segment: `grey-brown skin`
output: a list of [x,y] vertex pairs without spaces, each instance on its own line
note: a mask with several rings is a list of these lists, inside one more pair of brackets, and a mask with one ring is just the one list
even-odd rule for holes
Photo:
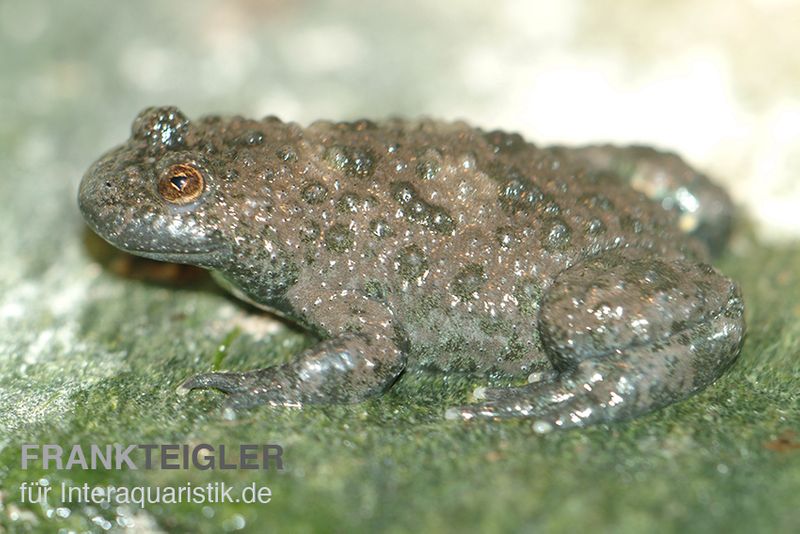
[[204,373],[188,380],[182,388],[215,388],[228,393],[230,405],[357,402],[387,390],[405,370],[479,374],[492,384],[521,383],[515,387],[477,388],[474,403],[448,409],[446,416],[458,419],[528,417],[537,431],[606,422],[638,415],[683,399],[709,385],[737,359],[744,335],[743,305],[737,285],[706,263],[728,234],[732,209],[726,193],[674,155],[645,147],[538,148],[517,135],[431,120],[316,122],[305,128],[270,117],[260,120],[213,116],[190,121],[174,107],[148,108],[135,119],[130,140],[102,156],[87,172],[80,186],[79,205],[90,226],[113,245],[140,256],[207,267],[233,293],[304,327],[321,338],[319,344],[283,365],[245,372]]

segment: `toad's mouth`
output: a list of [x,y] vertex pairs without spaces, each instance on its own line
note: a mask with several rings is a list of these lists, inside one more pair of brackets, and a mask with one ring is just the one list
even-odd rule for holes
[[95,216],[94,212],[84,210],[84,218],[89,228],[97,235],[114,247],[129,254],[159,261],[195,265],[203,267],[214,265],[226,247],[218,232],[212,232],[208,234],[197,234],[188,236],[168,235],[135,223],[126,225],[116,225],[108,224],[106,220]]
[[210,267],[214,264],[213,260],[218,252],[224,248],[220,246],[193,250],[163,251],[123,247],[115,243],[111,243],[117,248],[127,253],[138,256],[158,261],[174,263],[196,265],[206,267]]
[[209,264],[212,259],[217,258],[220,252],[226,247],[216,239],[208,239],[193,243],[188,240],[179,240],[175,239],[164,243],[149,243],[154,246],[146,246],[138,233],[127,233],[123,231],[116,230],[112,232],[104,232],[104,228],[100,228],[92,218],[86,217],[87,225],[93,232],[115,248],[129,254],[155,260],[175,263],[192,264],[202,266]]

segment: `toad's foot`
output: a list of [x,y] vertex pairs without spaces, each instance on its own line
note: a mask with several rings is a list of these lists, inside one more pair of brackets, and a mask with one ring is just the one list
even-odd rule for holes
[[556,280],[544,300],[539,328],[546,352],[558,374],[517,388],[483,390],[485,402],[447,410],[446,417],[459,419],[523,417],[535,420],[534,429],[540,431],[611,421],[635,416],[680,400],[700,390],[715,380],[738,357],[744,334],[743,307],[737,287],[710,267],[682,260],[668,262],[649,258],[642,252],[628,250],[608,253],[568,269]]
[[200,374],[184,382],[180,387],[185,391],[201,388],[214,388],[229,394],[227,405],[233,408],[243,408],[263,404],[292,406],[304,403],[358,402],[387,388],[397,377],[403,369],[405,361],[402,353],[389,338],[379,335],[347,333],[325,341],[299,356],[296,360],[282,365],[244,372],[220,372]]

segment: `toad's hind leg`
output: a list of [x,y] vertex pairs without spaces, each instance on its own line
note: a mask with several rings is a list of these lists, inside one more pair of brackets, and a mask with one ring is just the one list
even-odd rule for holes
[[739,354],[744,334],[743,305],[736,285],[709,266],[682,260],[668,261],[649,258],[641,251],[627,250],[611,252],[572,267],[560,275],[544,298],[539,321],[540,334],[547,354],[557,374],[546,379],[516,388],[487,390],[484,403],[447,410],[448,418],[485,418],[526,417],[536,421],[535,429],[564,428],[633,417],[683,399],[710,384],[730,366]]

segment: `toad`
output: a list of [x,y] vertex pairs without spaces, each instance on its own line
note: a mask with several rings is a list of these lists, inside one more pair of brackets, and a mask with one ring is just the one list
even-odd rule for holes
[[183,389],[214,388],[225,392],[234,408],[259,404],[352,403],[384,392],[405,372],[469,373],[494,386],[475,389],[473,402],[448,409],[445,416],[457,419],[528,418],[538,432],[630,418],[686,398],[715,381],[738,358],[744,334],[743,303],[738,286],[707,263],[729,234],[733,206],[725,192],[674,154],[642,146],[538,147],[514,133],[476,129],[462,122],[391,119],[383,121],[317,122],[305,127],[270,117],[261,120],[214,116],[190,120],[175,107],[153,107],[137,115],[130,139],[103,155],[86,173],[79,188],[79,208],[93,230],[116,247],[151,259],[204,266],[233,294],[309,330],[320,342],[287,364],[240,372],[208,372],[188,379]]

